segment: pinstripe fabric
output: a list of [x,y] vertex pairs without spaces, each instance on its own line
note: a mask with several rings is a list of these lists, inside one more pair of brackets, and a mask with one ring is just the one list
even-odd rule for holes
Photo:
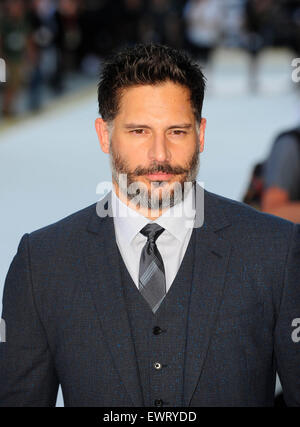
[[140,232],[148,239],[142,250],[140,261],[139,274],[139,288],[140,292],[147,302],[154,314],[157,311],[166,294],[166,285],[164,264],[160,253],[156,244],[156,239],[162,234],[165,229],[157,224],[155,223],[148,223]]

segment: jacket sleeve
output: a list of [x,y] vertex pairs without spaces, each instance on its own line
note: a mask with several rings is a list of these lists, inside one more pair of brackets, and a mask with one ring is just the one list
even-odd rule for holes
[[0,407],[22,407],[55,406],[58,388],[58,380],[55,372],[54,363],[48,345],[45,331],[40,319],[35,305],[30,264],[29,243],[29,237],[26,233],[21,240],[16,254],[11,264],[5,281],[3,297],[2,326],[2,335],[0,345]]
[[284,276],[284,280],[279,311],[276,323],[274,339],[275,339],[275,357],[277,370],[282,386],[284,399],[287,406],[296,406],[300,407],[300,328],[295,327],[300,325],[300,225],[294,224],[289,250],[287,255]]

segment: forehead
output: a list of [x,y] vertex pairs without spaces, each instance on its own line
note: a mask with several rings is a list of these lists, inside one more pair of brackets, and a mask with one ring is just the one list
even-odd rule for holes
[[192,120],[194,115],[190,97],[190,91],[187,87],[171,82],[165,82],[161,84],[133,86],[122,90],[119,105],[119,111],[116,119],[122,120],[125,119],[132,119],[145,118],[161,120],[168,117],[172,117],[175,119],[184,118]]

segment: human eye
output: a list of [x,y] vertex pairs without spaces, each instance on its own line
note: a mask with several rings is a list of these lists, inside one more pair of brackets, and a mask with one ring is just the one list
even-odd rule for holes
[[141,135],[145,134],[145,130],[141,128],[137,129],[134,129],[129,132],[136,135]]
[[181,129],[174,129],[173,131],[172,129],[172,134],[178,136],[185,135],[187,132]]

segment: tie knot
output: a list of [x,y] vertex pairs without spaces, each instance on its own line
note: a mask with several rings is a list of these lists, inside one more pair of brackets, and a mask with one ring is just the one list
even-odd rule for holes
[[141,233],[148,238],[148,241],[153,242],[157,241],[156,240],[159,236],[165,229],[159,225],[155,223],[150,223],[148,224],[140,230],[140,234]]

